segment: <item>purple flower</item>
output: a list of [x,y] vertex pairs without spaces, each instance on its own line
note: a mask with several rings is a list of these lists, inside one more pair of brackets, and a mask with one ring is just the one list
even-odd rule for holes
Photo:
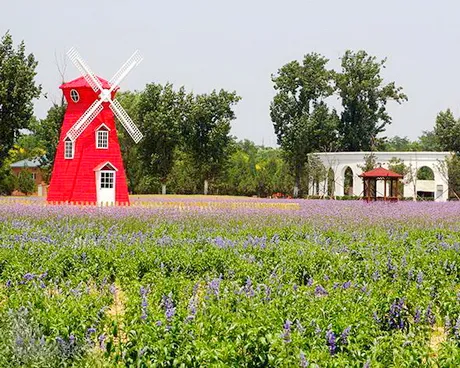
[[342,287],[343,289],[347,289],[350,288],[351,284],[351,281],[348,281],[344,283]]
[[208,285],[208,289],[212,292],[210,293],[213,294],[218,297],[220,289],[220,284],[222,279],[222,275],[219,276],[221,277],[213,279]]
[[301,350],[300,355],[300,367],[303,368],[307,368],[309,364],[309,363],[306,359],[305,355]]
[[142,320],[146,320],[147,318],[147,309],[148,305],[147,296],[148,290],[142,286],[141,286],[140,290],[141,300],[141,318]]
[[370,368],[370,361],[368,361],[364,364],[363,368]]
[[432,310],[431,304],[430,304],[427,309],[425,315],[426,322],[428,323],[432,326],[434,326],[435,322],[436,322],[436,318]]
[[312,285],[314,281],[313,278],[310,277],[307,282],[307,286],[311,286]]
[[327,296],[328,294],[327,290],[322,287],[321,285],[317,285],[315,289],[315,296]]
[[106,347],[105,342],[106,337],[105,334],[101,334],[98,338],[99,344],[100,349],[105,351]]
[[341,344],[343,345],[347,345],[348,343],[348,338],[351,330],[351,326],[350,326],[346,328],[345,328],[342,333],[340,339]]
[[335,355],[337,353],[337,349],[336,336],[334,332],[329,327],[329,329],[326,333],[326,344],[328,347],[331,355]]
[[414,322],[416,323],[420,323],[421,319],[421,312],[419,308],[417,306],[414,318]]
[[96,333],[96,329],[92,327],[91,327],[87,329],[87,333],[88,335]]
[[30,281],[35,278],[35,275],[31,273],[26,273],[23,277],[26,281]]
[[283,331],[284,329],[282,336],[285,343],[287,343],[291,342],[291,336],[290,338],[291,328],[292,323],[290,320],[286,320],[283,326]]
[[173,303],[172,297],[172,293],[171,293],[167,296],[163,296],[163,305],[165,312],[165,316],[168,323],[168,327],[173,318],[175,314],[175,307]]
[[6,287],[10,287],[12,285],[12,281],[10,280],[9,279],[6,283]]
[[423,281],[423,272],[421,271],[419,271],[417,275],[416,282],[418,287],[420,287],[422,285]]

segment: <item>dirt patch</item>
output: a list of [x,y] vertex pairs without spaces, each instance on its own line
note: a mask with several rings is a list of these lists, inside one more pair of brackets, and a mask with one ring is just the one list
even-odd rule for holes
[[435,326],[432,330],[431,336],[430,337],[429,346],[431,350],[430,357],[433,358],[437,358],[439,351],[441,348],[442,343],[444,343],[447,339],[447,332],[443,326]]

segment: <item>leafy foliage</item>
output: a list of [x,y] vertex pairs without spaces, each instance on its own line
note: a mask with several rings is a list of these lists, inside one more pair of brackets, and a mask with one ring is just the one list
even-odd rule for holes
[[369,55],[364,51],[353,52],[348,50],[342,58],[342,73],[336,73],[335,77],[336,87],[341,98],[343,109],[339,125],[340,146],[343,151],[372,151],[377,145],[377,135],[385,130],[385,126],[391,123],[391,118],[386,109],[387,102],[391,100],[401,103],[407,100],[407,96],[402,91],[402,87],[396,87],[394,82],[385,85],[380,74],[385,65],[386,59],[379,61],[374,57]]
[[41,91],[41,87],[36,85],[34,80],[36,73],[35,71],[37,63],[33,54],[26,55],[25,45],[22,41],[15,50],[11,34],[7,32],[0,40],[0,166],[2,166],[19,134],[20,129],[28,128],[31,119],[33,115],[33,100],[39,97]]
[[19,173],[18,178],[18,190],[27,195],[28,195],[34,192],[36,188],[35,182],[32,176],[32,173],[27,170],[27,168],[25,168]]
[[401,203],[395,207],[351,201],[278,201],[275,208],[273,201],[188,198],[176,202],[177,208],[171,208],[171,199],[165,199],[163,208],[150,208],[148,199],[133,208],[106,208],[28,205],[22,206],[3,200],[0,206],[2,249],[0,253],[0,296],[3,304],[0,313],[0,366],[15,367],[185,366],[278,367],[318,366],[323,367],[370,367],[458,366],[460,362],[460,309],[457,296],[459,254],[458,203]]
[[330,150],[336,139],[336,132],[338,117],[334,109],[331,112],[323,100],[331,95],[334,91],[332,85],[333,72],[326,69],[327,59],[316,53],[306,54],[301,65],[298,61],[293,61],[281,67],[276,75],[272,76],[274,87],[277,92],[270,106],[270,113],[279,144],[284,152],[287,162],[294,173],[297,188],[298,188],[307,163],[309,153],[325,150]]

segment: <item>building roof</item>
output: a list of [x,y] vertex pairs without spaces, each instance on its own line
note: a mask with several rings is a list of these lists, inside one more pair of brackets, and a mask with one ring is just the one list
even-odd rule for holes
[[40,158],[35,158],[33,159],[27,159],[15,162],[10,165],[11,168],[25,168],[23,167],[35,168],[43,166],[41,161]]
[[[83,76],[66,83],[65,83],[60,86],[61,89],[73,88],[86,87],[91,88],[91,87],[88,83]],[[98,76],[95,77],[98,78],[101,83],[103,88],[107,89],[111,87],[108,81]]]
[[394,178],[403,178],[403,175],[399,174],[387,169],[380,167],[379,167],[366,172],[365,172],[358,176],[361,176],[359,177],[376,178],[383,178],[387,177]]

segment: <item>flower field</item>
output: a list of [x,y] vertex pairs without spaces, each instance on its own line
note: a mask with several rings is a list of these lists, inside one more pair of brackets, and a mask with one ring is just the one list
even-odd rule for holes
[[141,197],[132,199],[132,207],[49,206],[39,200],[18,202],[0,198],[0,367],[8,367],[341,367],[460,367],[460,203],[365,203],[358,201],[310,201],[188,197]]

